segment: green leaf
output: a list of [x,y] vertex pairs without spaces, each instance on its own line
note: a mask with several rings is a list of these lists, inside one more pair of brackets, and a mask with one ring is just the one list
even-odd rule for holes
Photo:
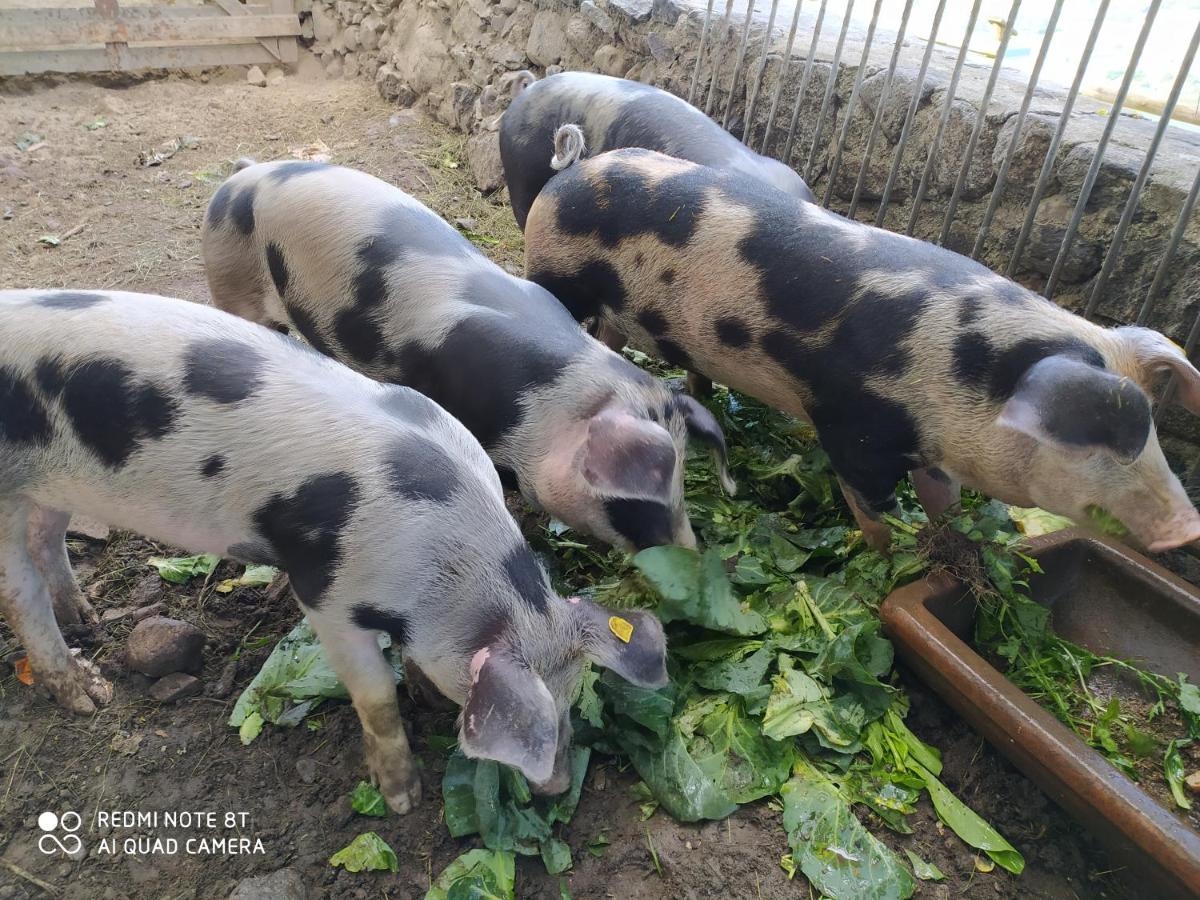
[[602,831],[588,843],[587,848],[590,855],[597,859],[602,857],[611,843],[606,832]]
[[927,881],[942,881],[946,877],[937,866],[924,860],[911,850],[905,848],[905,852],[913,868],[914,875],[920,880]]
[[[281,639],[266,661],[236,702],[229,720],[230,726],[241,728],[250,716],[256,715],[260,720],[249,741],[243,736],[244,744],[256,737],[264,721],[282,727],[294,727],[326,699],[346,699],[348,693],[333,671],[315,634],[307,620],[303,620]],[[378,641],[391,661],[394,676],[398,682],[403,679],[403,663],[398,652],[392,650],[389,636],[381,634]]]
[[722,819],[734,811],[737,805],[721,786],[716,777],[703,769],[690,753],[683,736],[676,725],[672,727],[669,737],[658,747],[651,749],[631,743],[622,746],[642,779],[650,788],[656,800],[676,819],[684,823],[706,819]]
[[710,549],[702,555],[694,550],[677,546],[662,546],[640,551],[632,562],[662,597],[657,611],[664,624],[682,620],[717,631],[739,635],[754,635],[767,630],[766,620],[756,612],[743,608],[734,594],[718,550]]
[[589,664],[584,667],[581,679],[580,694],[576,704],[580,717],[594,727],[603,728],[603,719],[602,715],[603,703],[599,697],[595,686],[600,674],[594,667]]
[[1120,519],[1104,508],[1094,504],[1087,507],[1085,511],[1087,517],[1091,524],[1103,534],[1117,538],[1123,538],[1129,535],[1129,530]]
[[1200,686],[1188,682],[1186,674],[1179,674],[1179,703],[1184,710],[1196,716],[1200,716]]
[[1022,508],[1010,506],[1008,511],[1012,520],[1016,525],[1019,531],[1027,537],[1036,537],[1073,527],[1075,523],[1071,519],[1048,512],[1039,508]]
[[169,582],[177,584],[185,584],[193,577],[199,575],[207,576],[213,572],[220,560],[219,556],[212,554],[203,554],[189,557],[163,558],[154,557],[148,560],[147,564],[156,568],[163,579]]
[[986,822],[956,797],[931,773],[920,764],[914,763],[913,768],[923,779],[936,812],[941,820],[948,826],[968,845],[984,851],[991,859],[1011,873],[1018,875],[1023,871],[1025,863],[1022,855]]
[[787,669],[774,678],[774,689],[769,699],[762,723],[763,734],[772,739],[779,740],[807,732],[816,721],[815,705],[826,704],[825,693],[818,683],[799,669]]
[[62,240],[58,235],[50,234],[44,234],[37,238],[38,242],[46,246],[53,247],[57,247],[62,244]]
[[244,718],[239,727],[239,737],[243,745],[247,746],[255,740],[261,732],[264,725],[264,720],[258,712],[254,712]]
[[563,841],[557,838],[551,838],[547,841],[542,842],[540,849],[542,860],[548,874],[559,874],[571,868],[572,864],[572,856],[570,847]]
[[352,809],[359,814],[375,817],[386,817],[388,812],[384,796],[376,788],[366,781],[360,781],[356,786],[350,796]]
[[[753,696],[763,691],[767,670],[775,655],[774,648],[756,641],[746,642],[746,646],[725,659],[695,669],[696,682],[701,686],[710,690],[735,693],[744,696]],[[753,652],[749,652],[756,645],[760,648]]]
[[811,771],[806,774],[799,774],[784,785],[781,792],[784,804],[783,820],[794,862],[820,892],[836,900],[901,900],[912,895],[915,886],[912,876],[895,855],[864,828],[833,784]]
[[707,773],[736,804],[746,803],[776,793],[789,776],[795,754],[792,742],[778,742],[764,736],[759,722],[746,716],[737,700],[728,694],[695,701],[681,718],[681,722],[692,716],[698,719],[688,749],[700,769]]
[[1180,808],[1187,810],[1192,809],[1192,803],[1186,795],[1184,787],[1185,771],[1179,749],[1191,742],[1177,739],[1170,742],[1165,753],[1163,765],[1164,774],[1174,800]]
[[225,579],[216,585],[215,590],[220,593],[229,593],[240,587],[256,587],[269,585],[279,571],[275,567],[267,565],[251,565],[246,567],[242,575],[235,579]]
[[399,871],[398,859],[390,846],[373,831],[359,835],[347,846],[330,857],[329,864],[335,867],[342,867],[351,872],[372,871],[389,871],[394,873]]
[[425,900],[514,900],[515,858],[510,852],[474,849],[459,856],[443,870],[425,895]]

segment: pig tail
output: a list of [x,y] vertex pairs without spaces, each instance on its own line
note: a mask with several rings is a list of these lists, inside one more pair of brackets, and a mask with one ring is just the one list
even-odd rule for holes
[[257,164],[255,159],[247,156],[243,156],[236,161],[233,166],[233,170],[236,174],[244,169]]
[[578,160],[586,150],[584,134],[579,126],[575,124],[564,124],[557,129],[554,136],[554,154],[550,161],[551,167],[557,171],[563,170]]

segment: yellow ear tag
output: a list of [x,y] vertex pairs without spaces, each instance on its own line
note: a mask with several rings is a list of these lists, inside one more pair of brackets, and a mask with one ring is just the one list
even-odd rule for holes
[[620,640],[625,643],[629,643],[633,632],[633,625],[625,619],[617,616],[611,616],[608,621],[610,631]]

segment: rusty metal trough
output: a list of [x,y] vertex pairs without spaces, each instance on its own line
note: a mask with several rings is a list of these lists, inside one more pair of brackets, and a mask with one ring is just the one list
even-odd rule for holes
[[[918,581],[892,592],[881,608],[884,624],[902,659],[980,733],[1060,805],[1110,847],[1115,857],[1153,884],[1146,896],[1200,897],[1200,836],[1004,677],[965,642],[972,630],[976,601],[964,584],[943,574]],[[1032,598],[1051,609],[1053,626],[1058,635],[1096,652],[1138,661],[1149,669],[1172,677],[1181,672],[1200,682],[1200,592],[1150,560],[1113,542],[1068,531],[1033,540],[1030,552],[1045,572],[1030,579]]]

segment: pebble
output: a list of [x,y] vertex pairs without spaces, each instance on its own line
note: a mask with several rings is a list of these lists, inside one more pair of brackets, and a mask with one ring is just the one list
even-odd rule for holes
[[159,677],[176,672],[185,672],[198,675],[202,671],[205,636],[200,630],[186,622],[161,616],[152,616],[139,623],[129,635],[126,648],[126,660],[129,667],[152,677]]
[[246,79],[249,84],[254,86],[263,87],[267,86],[267,78],[259,66],[255,65],[250,67],[247,73]]
[[165,676],[157,681],[149,690],[149,695],[154,699],[164,703],[172,703],[190,697],[199,695],[203,690],[203,685],[200,679],[186,673],[176,672]]
[[247,878],[242,880],[229,896],[228,900],[307,900],[308,894],[303,878],[297,870],[292,868],[283,868],[267,875]]

